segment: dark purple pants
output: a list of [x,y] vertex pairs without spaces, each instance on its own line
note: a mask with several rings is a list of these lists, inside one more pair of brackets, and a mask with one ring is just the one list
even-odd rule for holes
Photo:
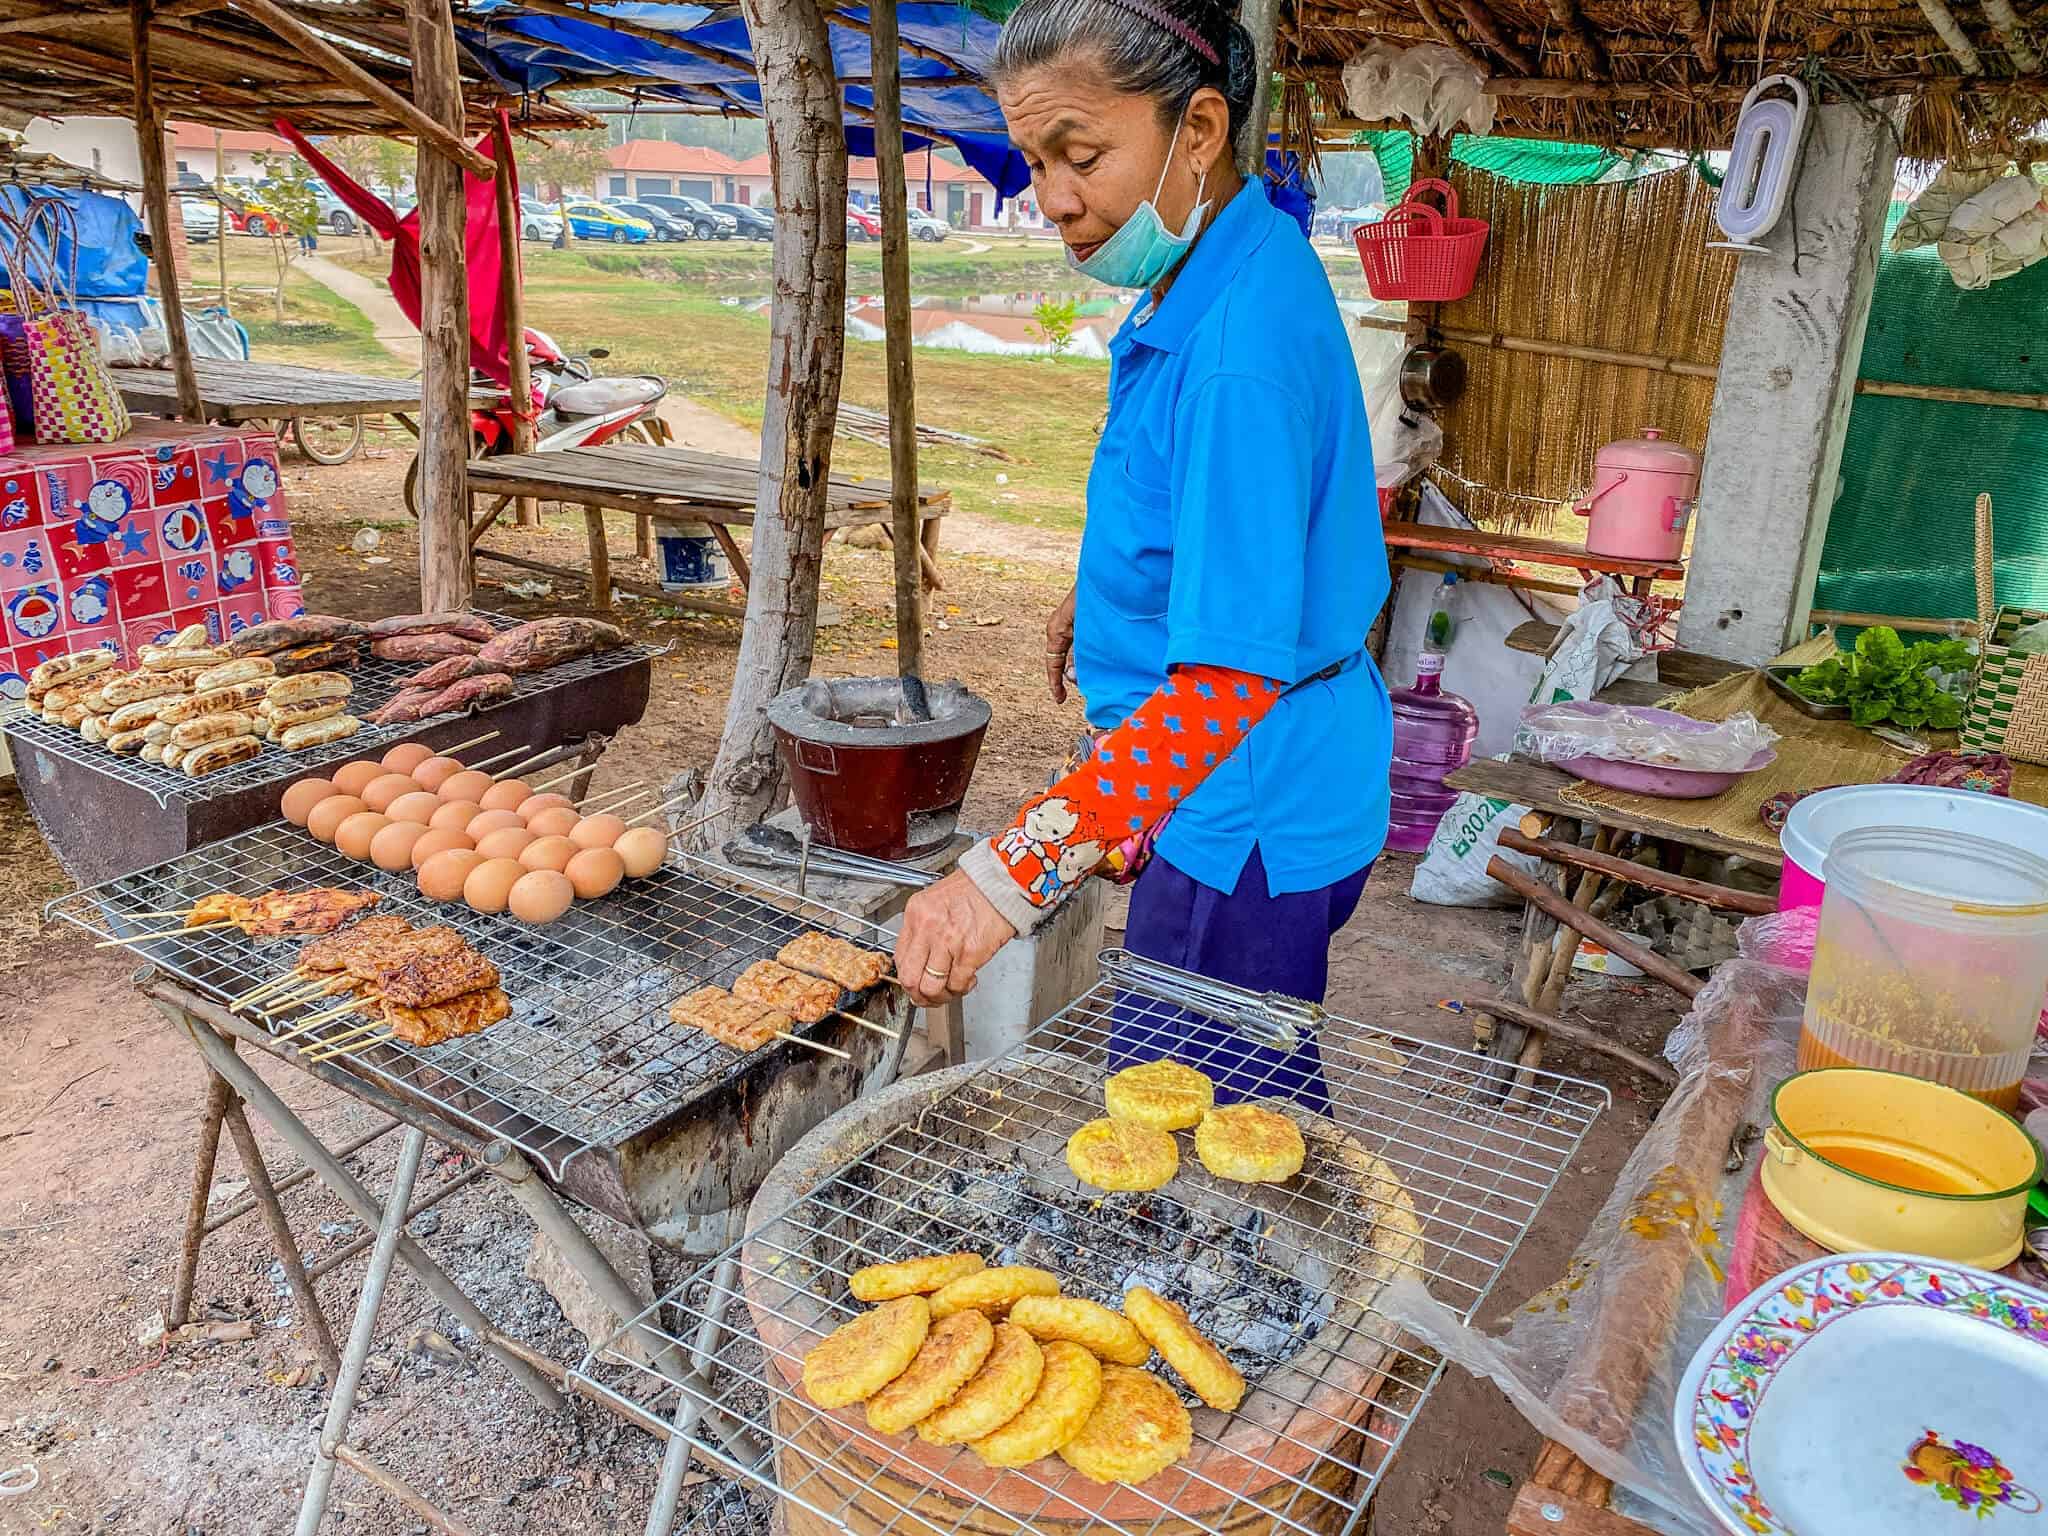
[[[1124,946],[1139,955],[1250,990],[1321,1002],[1327,993],[1329,944],[1355,910],[1372,865],[1319,890],[1270,896],[1261,856],[1255,846],[1233,891],[1226,893],[1197,882],[1155,854],[1133,888]],[[1206,1072],[1215,1083],[1221,1104],[1269,1095],[1290,1098],[1319,1113],[1329,1113],[1330,1099],[1317,1044],[1311,1039],[1286,1055],[1251,1043],[1233,1029],[1185,1011],[1123,993],[1112,1010],[1111,1070],[1168,1056]]]

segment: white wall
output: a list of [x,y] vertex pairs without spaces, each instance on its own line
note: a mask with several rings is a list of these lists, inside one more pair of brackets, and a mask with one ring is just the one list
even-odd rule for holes
[[106,117],[77,117],[58,119],[32,118],[25,132],[25,148],[35,152],[52,154],[74,165],[138,186],[141,181],[141,163],[133,124],[126,119]]

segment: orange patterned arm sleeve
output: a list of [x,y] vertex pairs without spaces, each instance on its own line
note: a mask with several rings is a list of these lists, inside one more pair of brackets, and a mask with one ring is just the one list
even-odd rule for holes
[[1161,821],[1216,768],[1285,693],[1283,682],[1232,668],[1184,664],[1171,670],[1161,689],[1096,743],[1091,758],[1024,805],[1008,829],[965,853],[960,866],[1019,933],[1028,931],[1090,874]]

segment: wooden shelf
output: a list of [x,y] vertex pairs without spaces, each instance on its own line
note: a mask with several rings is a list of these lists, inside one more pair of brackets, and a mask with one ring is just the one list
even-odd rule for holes
[[1578,545],[1533,537],[1425,525],[1411,522],[1389,521],[1382,524],[1388,548],[1439,551],[1556,566],[1625,577],[1642,583],[1683,578],[1683,563],[1626,559],[1593,554]]
[[[1687,690],[1707,686],[1751,669],[1741,664],[1683,650],[1672,650],[1657,653],[1658,681],[1669,689]],[[1510,649],[1540,655],[1547,654],[1559,631],[1558,627],[1533,620],[1518,626],[1505,637],[1505,645]],[[1635,702],[1631,700],[1610,700],[1608,690],[1602,690],[1602,701]]]

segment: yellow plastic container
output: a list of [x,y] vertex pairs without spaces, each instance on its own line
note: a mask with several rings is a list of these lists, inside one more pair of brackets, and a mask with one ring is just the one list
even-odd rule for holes
[[1764,1132],[1763,1188],[1775,1206],[1798,1231],[1834,1252],[1891,1251],[1994,1270],[2012,1261],[2021,1248],[2027,1194],[2043,1173],[2042,1153],[2017,1121],[1966,1093],[1916,1077],[1864,1068],[1828,1068],[1798,1073],[1782,1082],[1772,1095],[1772,1123]]

